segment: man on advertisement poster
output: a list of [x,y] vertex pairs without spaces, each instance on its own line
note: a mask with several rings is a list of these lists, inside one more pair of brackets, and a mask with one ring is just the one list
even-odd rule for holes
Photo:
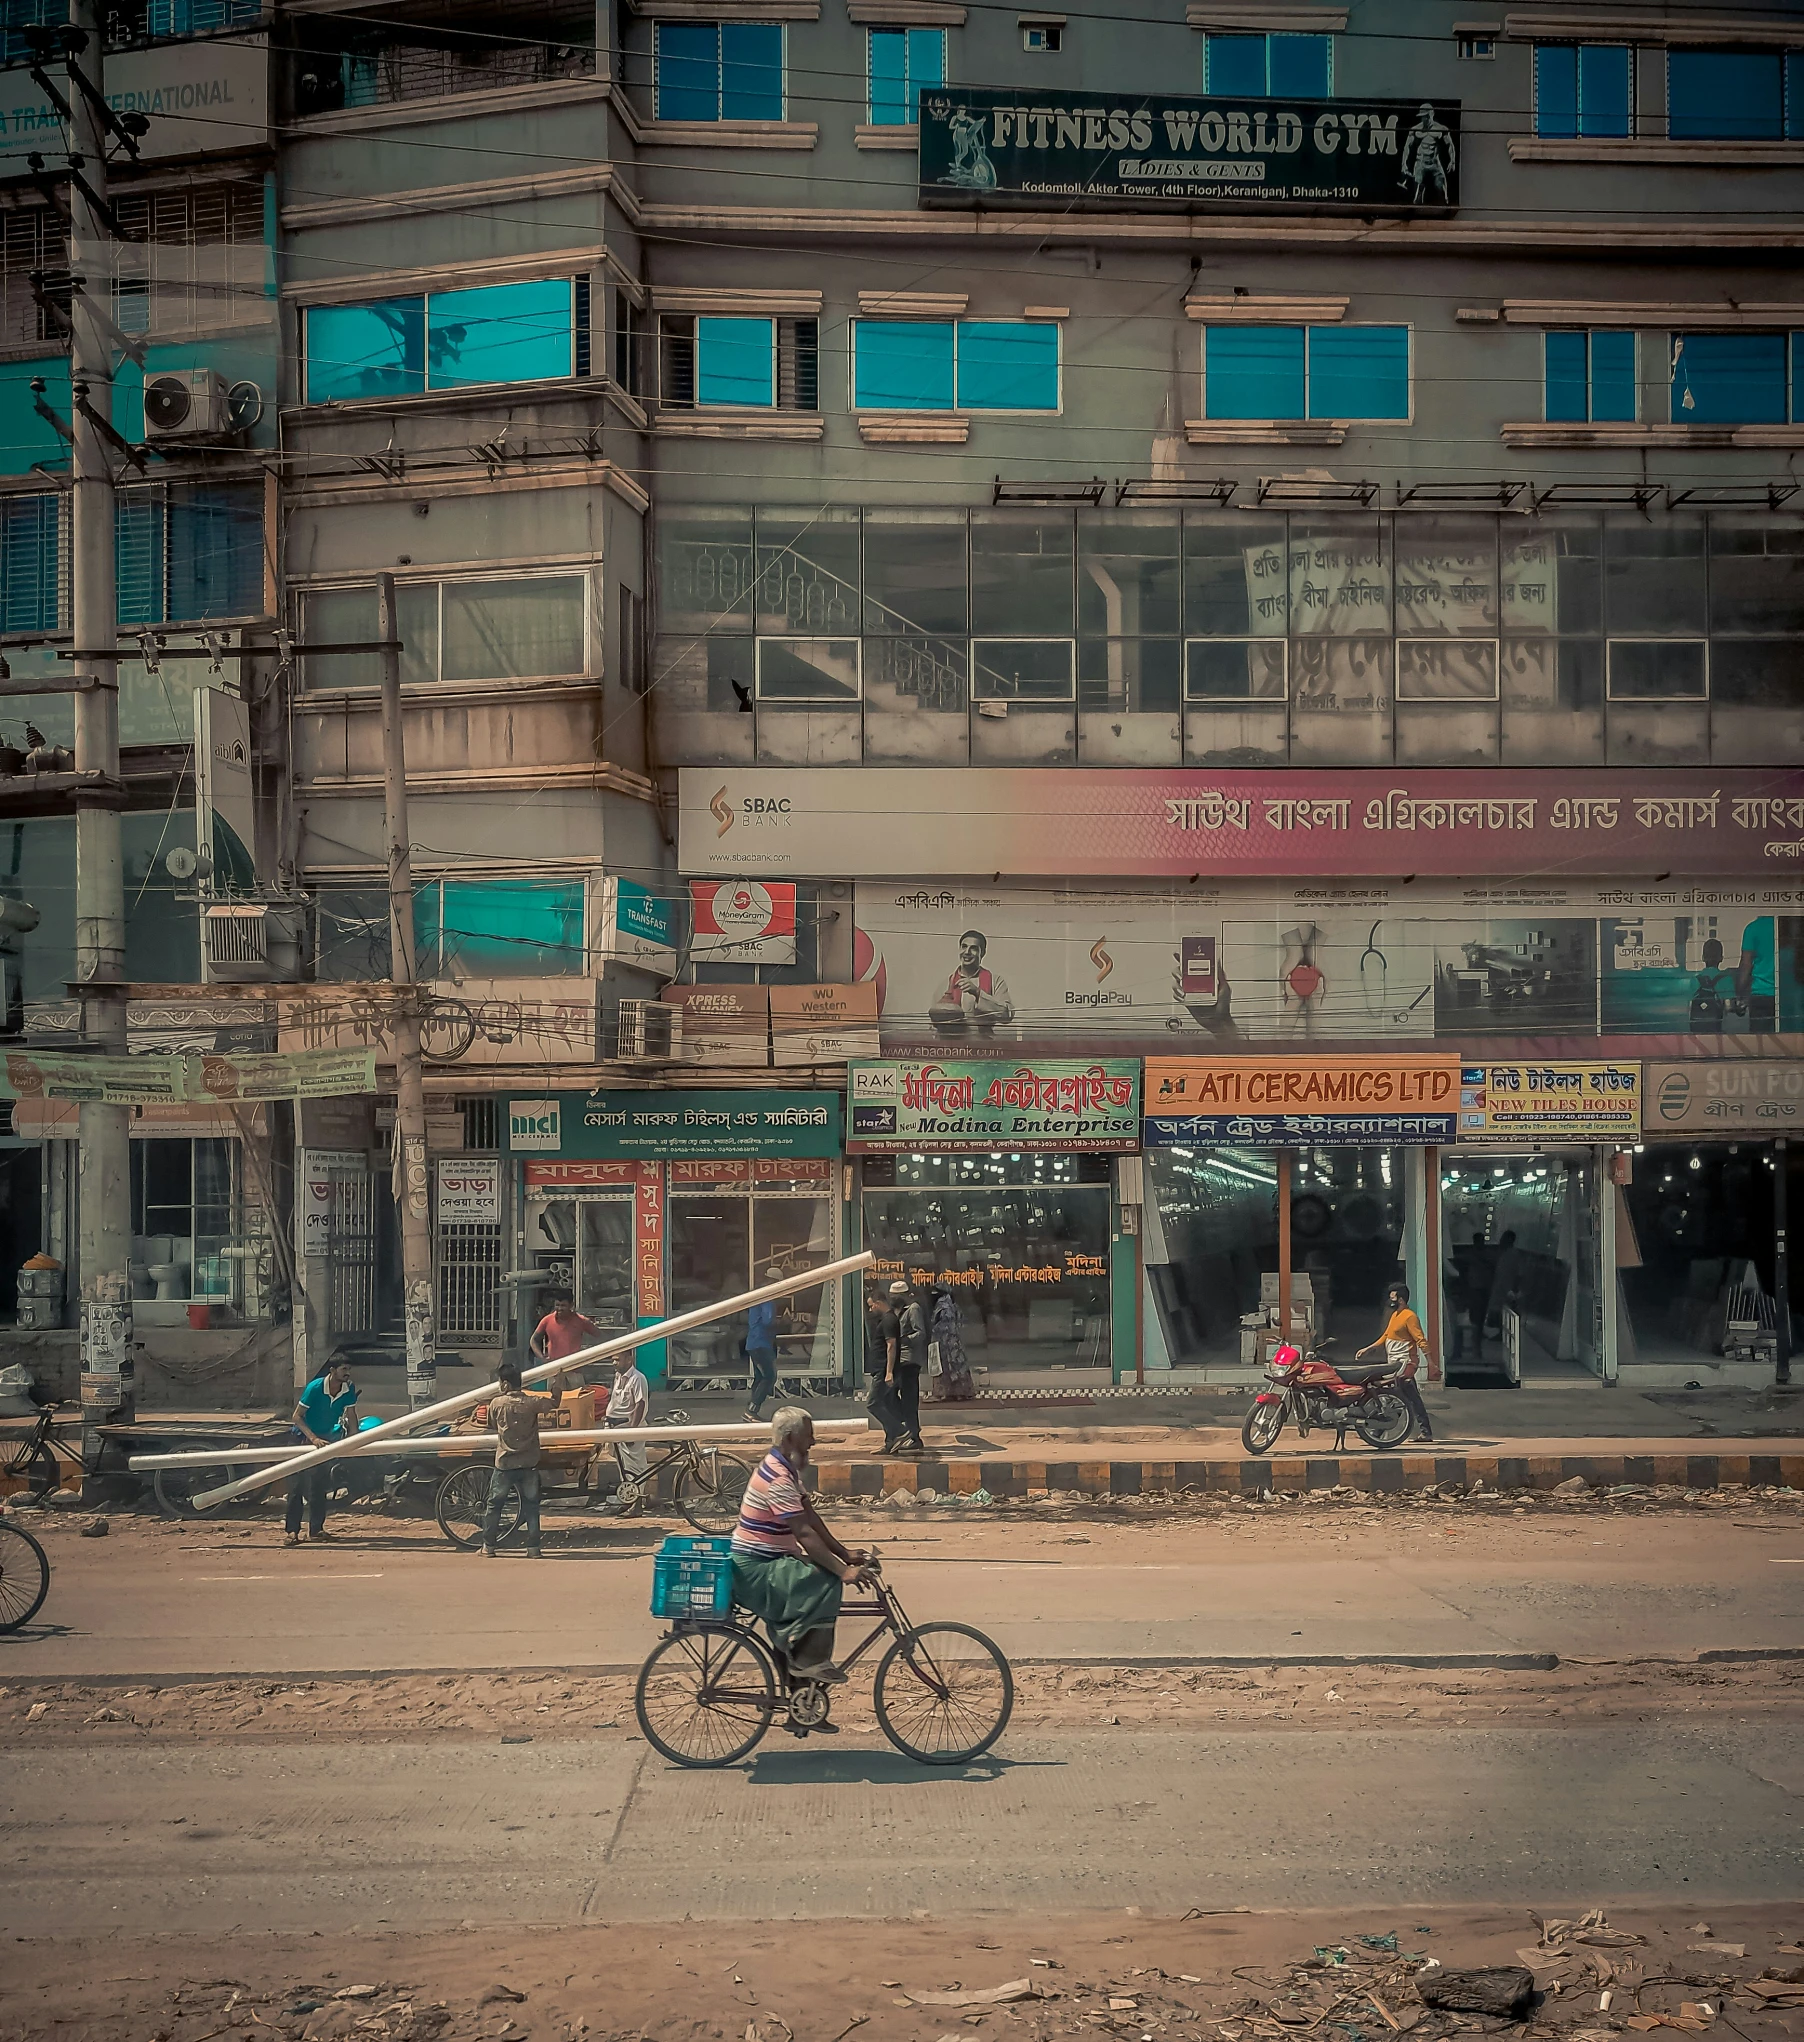
[[969,928],[959,936],[957,965],[942,992],[929,1008],[929,1016],[937,1032],[949,1038],[991,1037],[997,1026],[1012,1022],[1015,1010],[1005,980],[986,967],[987,939],[982,932]]

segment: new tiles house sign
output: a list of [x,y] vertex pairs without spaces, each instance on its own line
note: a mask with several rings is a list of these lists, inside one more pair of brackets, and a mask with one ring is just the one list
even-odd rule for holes
[[947,88],[922,92],[919,131],[919,202],[924,206],[997,203],[1032,206],[1082,204],[1098,207],[1261,205],[1300,209],[1345,208],[1366,212],[1448,212],[1459,206],[1460,104],[1457,100],[1307,100],[1147,97],[1113,101],[1096,94]]

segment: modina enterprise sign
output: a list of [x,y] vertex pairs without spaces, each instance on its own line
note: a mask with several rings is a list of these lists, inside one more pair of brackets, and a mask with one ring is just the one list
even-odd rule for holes
[[921,205],[1071,202],[1102,206],[1249,204],[1394,212],[1447,212],[1457,207],[1460,146],[1458,101],[1304,101],[1147,97],[1121,105],[1084,93],[1018,93],[948,88],[921,94],[919,193]]

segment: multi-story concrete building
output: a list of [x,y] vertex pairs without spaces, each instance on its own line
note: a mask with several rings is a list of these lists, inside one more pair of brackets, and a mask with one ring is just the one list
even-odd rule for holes
[[[164,595],[159,616],[282,625],[303,645],[375,639],[378,572],[397,579],[421,972],[436,988],[441,1303],[448,1347],[519,1337],[535,1281],[567,1277],[603,1324],[624,1324],[858,1241],[952,1293],[991,1387],[1237,1378],[1257,1357],[1267,1276],[1363,1343],[1390,1277],[1407,1273],[1449,1363],[1650,1382],[1753,1367],[1773,1315],[1773,1143],[1797,1107],[1803,815],[1804,297],[1795,282],[1804,137],[1804,10],[1708,4],[1458,11],[1422,0],[1109,6],[1062,14],[934,0],[618,0],[600,7],[290,3],[273,22],[274,194],[255,241],[278,299],[257,426],[190,464],[209,490],[255,472],[266,548],[258,604]],[[283,1047],[387,1040],[382,741],[373,653],[246,665],[262,693],[260,885],[307,902],[306,995],[275,1016]],[[384,1115],[369,1099],[293,1109],[296,1196],[276,1195],[317,1342],[391,1325]],[[786,1373],[856,1374],[855,1298],[807,1300],[784,1334]],[[683,1061],[622,1060],[616,1006],[686,984]],[[798,988],[861,984],[881,1004],[881,1057],[843,1077],[852,1009]],[[5,561],[9,629],[43,629],[50,584],[23,542]],[[17,505],[44,500],[42,427],[17,389]],[[184,828],[178,753],[141,797],[146,827]],[[733,1334],[668,1358],[677,1375],[742,1374]]]

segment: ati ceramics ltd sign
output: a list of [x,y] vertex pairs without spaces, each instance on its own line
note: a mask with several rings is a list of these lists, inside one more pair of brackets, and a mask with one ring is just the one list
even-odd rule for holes
[[1385,212],[1450,211],[1459,205],[1460,111],[1459,101],[1339,100],[1332,102],[1149,96],[1114,101],[1092,93],[944,89],[923,94],[919,132],[919,195],[922,206],[1005,202],[1039,206],[1051,201],[1107,207],[1257,205],[1297,208],[1343,207]]
[[1270,1059],[1248,1056],[1229,1059],[1148,1059],[1145,1066],[1146,1102],[1145,1140],[1148,1147],[1179,1145],[1249,1147],[1308,1145],[1443,1145],[1455,1139],[1461,1065],[1455,1057],[1287,1057]]

